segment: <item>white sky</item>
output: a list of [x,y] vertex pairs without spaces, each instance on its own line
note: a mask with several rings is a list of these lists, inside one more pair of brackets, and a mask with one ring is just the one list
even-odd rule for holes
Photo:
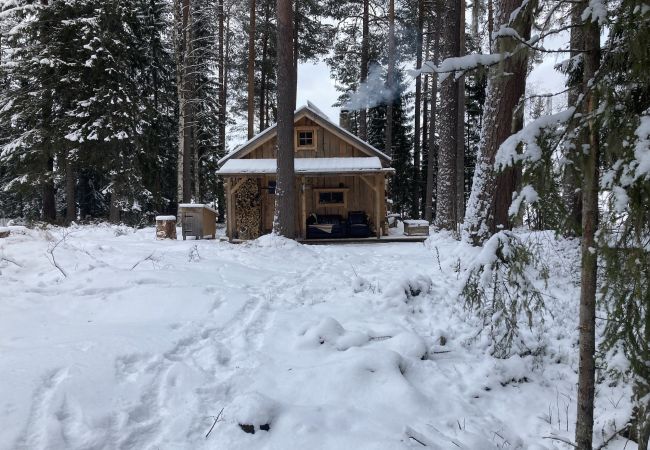
[[298,68],[297,93],[296,98],[297,107],[301,106],[309,100],[328,116],[334,123],[338,123],[339,113],[340,108],[331,106],[337,101],[339,93],[335,88],[335,82],[330,77],[330,70],[324,61],[320,61],[315,63],[300,64]]

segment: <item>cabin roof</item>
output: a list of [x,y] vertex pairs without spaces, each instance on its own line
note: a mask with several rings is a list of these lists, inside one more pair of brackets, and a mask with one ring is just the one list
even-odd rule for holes
[[[335,157],[333,158],[296,158],[294,161],[294,172],[298,174],[330,174],[353,173],[376,173],[390,171],[393,169],[384,169],[381,162],[378,157]],[[223,175],[262,174],[275,174],[277,171],[277,161],[274,157],[269,159],[232,159],[225,162],[217,172],[218,174]]]
[[[376,148],[340,126],[331,121],[323,112],[308,100],[307,104],[302,106],[294,112],[294,123],[306,116],[325,129],[335,134],[357,148],[370,156],[378,158],[382,166],[386,166],[392,161],[390,157]],[[254,150],[277,134],[277,123],[264,130],[236,148],[228,154],[218,161],[218,163],[221,168],[227,161],[241,158]],[[328,158],[331,159],[354,159],[352,158]],[[308,158],[296,158],[296,161],[303,159]],[[327,158],[310,158],[313,159],[329,159]],[[217,173],[224,173],[220,171]]]

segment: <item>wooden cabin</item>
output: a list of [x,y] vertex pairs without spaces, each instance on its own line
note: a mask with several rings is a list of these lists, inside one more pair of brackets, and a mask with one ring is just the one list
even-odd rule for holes
[[[386,210],[386,199],[385,195],[386,177],[395,171],[389,167],[390,160],[388,156],[351,133],[346,129],[345,124],[337,125],[315,106],[309,102],[295,112],[294,121],[296,231],[300,239],[313,238],[315,233],[321,238],[330,237],[349,237],[342,227],[360,222],[359,218],[365,216],[369,234],[378,238],[385,232]],[[240,146],[220,160],[218,174],[225,178],[227,207],[227,234],[230,240],[252,239],[272,231],[275,203],[275,189],[277,166],[276,155],[277,141],[276,128],[274,124]],[[340,220],[344,222],[341,226],[332,224]],[[341,122],[345,121],[346,114],[342,113]]]

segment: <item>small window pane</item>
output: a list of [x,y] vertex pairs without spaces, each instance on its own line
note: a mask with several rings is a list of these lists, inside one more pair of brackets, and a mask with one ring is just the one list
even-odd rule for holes
[[344,192],[319,192],[319,203],[324,204],[344,204]]
[[313,146],[313,131],[299,131],[298,134],[298,146]]

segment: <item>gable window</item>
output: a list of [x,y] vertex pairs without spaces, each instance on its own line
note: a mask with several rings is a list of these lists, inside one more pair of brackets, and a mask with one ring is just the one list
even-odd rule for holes
[[296,127],[295,132],[295,146],[296,150],[316,150],[317,146],[317,132],[315,128],[309,127]]
[[298,131],[298,146],[300,147],[313,146],[313,131],[309,130],[310,131]]

